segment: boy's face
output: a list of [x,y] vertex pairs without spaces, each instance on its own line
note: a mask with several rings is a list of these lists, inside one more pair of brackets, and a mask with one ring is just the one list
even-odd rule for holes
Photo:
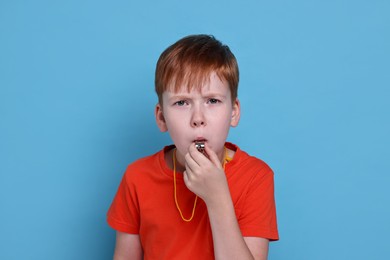
[[232,102],[230,90],[226,81],[222,81],[215,73],[212,73],[208,84],[204,85],[200,91],[194,89],[188,92],[186,87],[181,88],[177,93],[165,91],[162,96],[162,101],[163,105],[157,104],[155,112],[158,126],[161,131],[168,131],[177,149],[177,155],[178,159],[182,159],[187,152],[190,145],[198,141],[203,141],[222,159],[224,150],[224,146],[230,127],[234,127],[238,125],[240,114],[240,105],[238,99]]

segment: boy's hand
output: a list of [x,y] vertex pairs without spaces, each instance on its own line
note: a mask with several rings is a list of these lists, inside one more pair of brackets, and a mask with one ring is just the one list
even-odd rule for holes
[[184,180],[187,188],[204,200],[207,206],[220,202],[223,196],[230,196],[227,182],[224,170],[218,157],[205,143],[205,151],[209,157],[209,159],[195,148],[195,144],[192,144],[189,148],[188,152],[185,156],[185,165],[186,169],[184,172]]

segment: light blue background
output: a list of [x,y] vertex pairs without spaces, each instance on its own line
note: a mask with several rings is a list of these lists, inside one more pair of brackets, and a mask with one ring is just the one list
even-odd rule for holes
[[157,100],[154,93],[154,67],[160,53],[169,45],[185,35],[197,33],[213,34],[231,47],[239,62],[241,74],[239,97],[242,103],[242,119],[239,126],[232,130],[229,140],[239,144],[242,149],[265,160],[275,171],[278,222],[281,240],[271,245],[269,260],[390,259],[390,201],[389,106],[390,90],[390,1],[367,1],[338,0],[328,1],[111,1],[7,1],[0,1],[0,259],[111,259],[114,245],[114,232],[106,225],[105,216],[127,164],[138,158],[155,152],[170,142],[169,135],[159,133],[154,121],[153,110]]

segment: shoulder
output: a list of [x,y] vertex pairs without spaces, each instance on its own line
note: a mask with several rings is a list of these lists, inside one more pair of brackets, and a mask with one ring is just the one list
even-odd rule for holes
[[165,177],[169,177],[170,173],[170,170],[167,165],[165,161],[165,153],[170,150],[175,146],[170,145],[164,147],[164,148],[153,154],[138,159],[127,166],[124,176],[125,182],[145,182],[153,180],[154,181],[162,181]]
[[154,172],[158,169],[161,168],[161,163],[160,161],[163,156],[164,151],[162,150],[161,150],[151,155],[146,156],[138,159],[128,165],[124,174],[124,178],[126,181],[130,181],[138,179],[142,176],[146,176],[148,174],[146,173]]
[[157,162],[158,160],[159,153],[162,151],[160,151],[156,153],[151,155],[140,158],[134,161],[127,166],[127,170],[137,169],[139,168],[143,168],[146,166],[151,166]]
[[240,172],[243,172],[250,173],[258,176],[255,177],[266,176],[273,176],[273,171],[269,165],[266,162],[259,158],[255,156],[251,155],[244,151],[239,148],[238,146],[234,145],[236,152],[232,161],[231,162],[234,169]]

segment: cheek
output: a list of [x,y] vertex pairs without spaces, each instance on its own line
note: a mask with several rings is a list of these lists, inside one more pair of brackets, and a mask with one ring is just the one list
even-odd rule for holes
[[211,122],[210,123],[214,124],[220,127],[220,128],[224,128],[230,126],[231,118],[231,113],[228,112],[228,111],[225,111],[221,112],[213,114],[211,118],[210,117]]
[[220,116],[213,118],[211,122],[209,122],[210,125],[213,130],[212,130],[214,137],[218,139],[225,138],[227,135],[229,131],[230,127],[230,123],[231,121],[229,116],[225,115],[224,116]]
[[166,122],[168,128],[173,130],[179,126],[180,126],[180,121],[178,116],[174,114],[172,116],[172,112],[170,115],[165,118]]
[[185,132],[183,128],[184,128],[182,121],[179,119],[171,118],[166,121],[169,134],[170,135],[172,140],[175,141],[179,141],[180,137],[181,136],[183,132]]

